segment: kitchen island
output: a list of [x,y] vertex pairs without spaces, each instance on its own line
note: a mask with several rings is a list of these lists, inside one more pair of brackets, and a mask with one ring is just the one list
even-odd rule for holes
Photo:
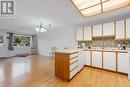
[[68,81],[74,77],[79,71],[79,67],[78,69],[79,65],[79,60],[78,55],[79,57],[79,52],[83,50],[81,49],[70,49],[68,50],[59,50],[55,52],[55,75],[59,77]]

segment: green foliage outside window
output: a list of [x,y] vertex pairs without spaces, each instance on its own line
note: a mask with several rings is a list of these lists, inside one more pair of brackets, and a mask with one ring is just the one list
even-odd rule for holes
[[14,36],[14,46],[30,46],[30,36],[20,36],[16,35],[18,36]]
[[15,36],[14,39],[14,43],[18,43],[17,44],[21,43],[21,38],[19,36]]

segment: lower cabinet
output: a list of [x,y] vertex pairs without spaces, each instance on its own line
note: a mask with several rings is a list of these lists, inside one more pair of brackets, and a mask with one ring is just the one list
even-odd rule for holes
[[95,67],[102,68],[102,52],[100,51],[92,51],[92,66]]
[[[125,53],[120,52],[116,53],[117,52],[110,52],[104,51],[106,52],[98,51],[78,51],[80,52],[68,53],[62,53],[62,52],[60,53],[56,52],[55,55],[55,76],[57,76],[63,79],[68,81],[74,77],[84,66],[85,65],[90,65],[90,67],[92,63],[92,67],[102,68],[108,70],[120,72],[124,73],[128,73],[129,61],[128,57],[128,53],[123,52]],[[117,56],[117,60],[116,58]]]
[[82,69],[85,64],[85,51],[80,51],[78,57],[79,57],[78,60],[79,58],[79,62],[78,71],[80,71]]
[[128,55],[127,53],[118,53],[118,72],[127,73],[128,73],[129,62]]
[[103,55],[104,56],[103,59],[103,68],[109,70],[116,71],[116,52],[104,52]]
[[85,65],[91,66],[91,51],[85,51]]
[[72,53],[68,53],[56,52],[55,55],[55,76],[56,76],[65,80],[68,81],[74,77],[78,72],[79,66],[79,56],[78,58],[79,53],[78,52],[74,53],[76,52]]
[[78,73],[78,67],[76,68],[72,71],[70,73],[69,79],[72,79],[74,76],[75,75]]

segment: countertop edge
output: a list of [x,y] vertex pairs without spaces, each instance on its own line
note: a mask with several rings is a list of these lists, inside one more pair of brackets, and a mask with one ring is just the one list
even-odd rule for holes
[[126,50],[109,50],[97,49],[69,49],[67,50],[61,50],[54,52],[57,53],[62,53],[71,54],[76,53],[82,51],[93,51],[106,52],[113,52],[124,53],[128,53],[128,51]]

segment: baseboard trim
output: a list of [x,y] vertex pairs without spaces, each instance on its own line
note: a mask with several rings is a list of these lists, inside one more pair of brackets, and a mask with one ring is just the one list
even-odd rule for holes
[[102,68],[94,67],[93,66],[85,65],[85,67],[89,67],[102,70],[115,73],[126,75],[128,75],[128,73],[126,73],[115,71]]

